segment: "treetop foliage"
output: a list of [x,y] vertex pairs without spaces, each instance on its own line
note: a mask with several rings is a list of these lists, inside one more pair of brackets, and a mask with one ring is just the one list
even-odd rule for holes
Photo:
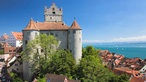
[[[96,49],[92,46],[88,46],[82,49],[82,52],[83,54],[79,64],[76,64],[75,60],[69,50],[55,50],[53,49],[58,47],[58,40],[53,36],[49,36],[45,34],[41,34],[41,35],[35,38],[34,40],[30,41],[29,42],[24,52],[26,55],[24,55],[24,59],[25,59],[29,60],[30,58],[33,62],[32,66],[33,64],[34,69],[32,69],[37,76],[36,78],[38,78],[41,82],[42,80],[44,81],[45,74],[49,73],[53,74],[64,75],[68,77],[70,79],[77,79],[82,81],[80,82],[127,82],[129,77],[125,76],[127,75],[118,76],[114,74],[104,66],[103,67],[101,59],[98,55],[99,50]],[[36,50],[40,47],[43,52],[41,53],[37,53],[40,52]],[[27,56],[30,54],[31,54],[31,56]]]

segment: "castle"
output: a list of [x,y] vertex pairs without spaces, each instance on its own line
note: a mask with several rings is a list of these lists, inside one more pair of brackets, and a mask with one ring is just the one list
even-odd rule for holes
[[[77,20],[74,20],[71,26],[67,26],[63,21],[63,10],[60,8],[59,8],[53,3],[50,8],[45,7],[44,12],[44,22],[34,22],[33,19],[31,19],[27,26],[23,30],[23,50],[25,49],[28,42],[28,41],[32,40],[37,36],[40,34],[44,34],[51,35],[55,36],[59,42],[60,46],[62,49],[66,49],[70,50],[70,51],[73,55],[73,56],[77,63],[78,63],[82,56],[82,30],[76,21]],[[29,62],[23,62],[23,74],[24,80],[25,80],[29,81],[32,75],[31,68]]]

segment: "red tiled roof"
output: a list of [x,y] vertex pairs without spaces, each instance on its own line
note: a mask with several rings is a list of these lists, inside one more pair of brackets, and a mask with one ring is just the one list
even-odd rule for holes
[[69,80],[66,82],[82,82],[79,80]]
[[[114,73],[119,74],[125,74],[125,73],[129,75],[132,75],[133,74],[133,70],[130,69],[125,67],[120,67],[122,68],[116,68],[114,69]],[[137,72],[139,71],[134,71]]]
[[80,26],[79,25],[76,21],[75,19],[72,24],[70,29],[80,29]]
[[8,39],[8,35],[4,34],[3,36],[5,40]]
[[22,37],[22,32],[12,32],[12,34],[15,38],[17,40],[22,40],[23,36]]
[[133,71],[133,74],[130,80],[130,82],[145,82],[146,80],[145,76],[144,75],[139,73],[140,72]]
[[47,74],[46,76],[47,82],[48,82],[49,79],[49,82],[80,82],[80,80],[68,80],[66,76],[53,74]]
[[70,28],[62,22],[35,22],[31,19],[30,21],[24,30],[66,30]]
[[47,74],[46,76],[47,80],[50,80],[50,82],[55,82],[59,81],[60,82],[64,82],[64,81],[66,77],[62,75],[51,74]]
[[146,79],[143,79],[139,77],[132,77],[130,81],[131,82],[142,82],[146,81]]
[[121,61],[122,60],[116,59],[115,62],[116,65],[120,65],[119,64]]
[[39,28],[41,30],[67,30],[69,27],[62,22],[37,22],[36,24]]
[[24,30],[39,30],[37,26],[36,27],[36,22],[32,21],[34,20],[32,18]]

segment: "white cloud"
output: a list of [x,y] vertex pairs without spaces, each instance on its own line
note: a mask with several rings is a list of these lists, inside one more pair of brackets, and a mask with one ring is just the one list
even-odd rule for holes
[[141,36],[131,37],[121,38],[123,37],[113,39],[113,40],[110,41],[113,42],[135,42],[142,41],[146,41],[146,35]]
[[135,42],[146,41],[146,35],[142,35],[144,36],[140,36],[130,37],[126,37],[122,38],[124,37],[116,38],[115,38],[111,40],[83,40],[84,43],[88,43],[86,42],[91,43],[97,43],[110,42]]
[[88,43],[95,43],[106,42],[103,40],[84,40],[81,42]]

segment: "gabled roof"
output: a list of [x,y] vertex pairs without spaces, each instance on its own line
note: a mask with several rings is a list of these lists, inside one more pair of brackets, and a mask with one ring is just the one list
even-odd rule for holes
[[15,38],[17,40],[22,40],[23,39],[22,32],[12,32],[12,34]]
[[32,18],[24,30],[39,30],[37,26],[36,27],[36,22],[32,21],[34,20]]
[[68,80],[68,82],[82,82],[79,80]]
[[47,82],[49,81],[50,82],[80,82],[80,80],[68,80],[66,76],[62,75],[51,74],[47,74],[46,76]]
[[66,78],[65,76],[61,75],[51,74],[47,74],[46,76],[47,80],[49,80],[51,82],[59,82],[57,81],[61,82],[64,82]]
[[79,25],[76,21],[75,19],[72,24],[70,29],[80,29],[80,26]]

